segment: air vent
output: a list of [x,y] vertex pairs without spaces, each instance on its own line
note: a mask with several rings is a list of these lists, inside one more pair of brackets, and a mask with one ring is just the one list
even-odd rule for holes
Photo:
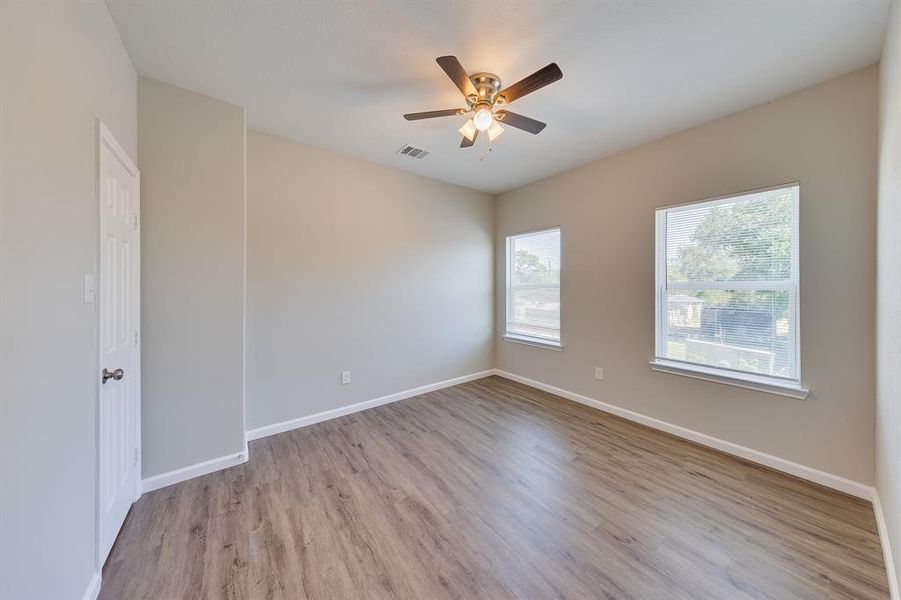
[[409,156],[409,157],[418,159],[422,159],[429,154],[429,151],[419,148],[408,145],[404,145],[398,150],[398,154]]

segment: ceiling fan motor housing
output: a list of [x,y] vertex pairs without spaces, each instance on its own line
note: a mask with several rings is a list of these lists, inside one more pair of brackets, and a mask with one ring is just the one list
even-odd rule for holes
[[478,98],[472,99],[473,103],[484,102],[493,103],[496,95],[501,90],[501,79],[493,73],[481,72],[473,75],[469,77],[478,93]]

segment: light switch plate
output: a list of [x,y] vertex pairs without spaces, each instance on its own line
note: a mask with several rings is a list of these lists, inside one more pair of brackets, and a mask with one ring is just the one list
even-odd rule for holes
[[603,380],[604,378],[604,373],[603,368],[599,367],[595,367],[595,378],[599,380]]
[[351,371],[347,370],[341,372],[341,384],[343,385],[352,383],[351,382]]

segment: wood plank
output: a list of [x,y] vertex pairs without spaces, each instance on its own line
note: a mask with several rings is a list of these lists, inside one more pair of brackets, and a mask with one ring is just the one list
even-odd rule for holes
[[248,463],[147,494],[134,506],[105,567],[100,598],[357,599],[521,598],[712,599],[888,599],[889,593],[872,507],[862,500],[777,472],[501,378],[490,377],[253,442]]

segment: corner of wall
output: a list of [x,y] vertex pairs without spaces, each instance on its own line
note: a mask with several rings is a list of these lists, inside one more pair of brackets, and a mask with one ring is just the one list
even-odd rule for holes
[[184,469],[199,468],[211,461],[226,462],[239,460],[245,445],[245,409],[246,199],[246,110],[242,107],[142,76],[138,85],[138,113],[142,206],[142,328],[145,332],[142,349],[143,465],[146,480],[178,476]]
[[498,219],[500,194],[492,194],[493,214],[492,251],[492,262],[491,266],[492,280],[492,289],[491,324],[492,328],[491,335],[491,369],[498,369],[498,351],[499,337],[498,306],[500,301],[500,297],[498,277],[498,268],[499,244],[498,240],[499,230],[498,231],[499,224]]
[[876,389],[875,456],[876,485],[878,501],[877,517],[894,600],[901,600],[898,578],[901,573],[901,377],[898,373],[897,364],[901,357],[901,284],[901,260],[898,253],[898,246],[901,239],[901,114],[901,2],[893,0],[891,4],[886,35],[879,67],[879,142],[876,262],[877,266],[876,289]]

